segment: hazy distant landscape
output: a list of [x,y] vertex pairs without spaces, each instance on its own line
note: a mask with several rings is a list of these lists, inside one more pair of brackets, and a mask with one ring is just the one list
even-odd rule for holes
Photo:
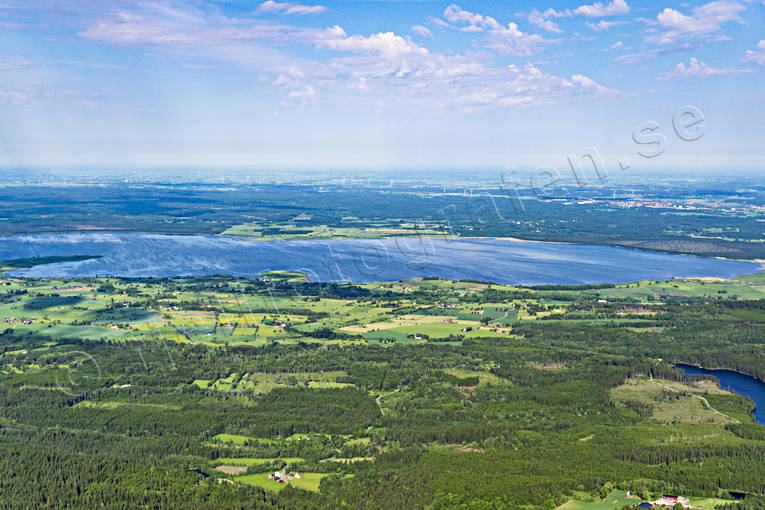
[[458,177],[399,181],[380,177],[331,179],[314,178],[297,183],[240,183],[235,179],[224,184],[209,183],[119,182],[108,179],[67,179],[64,186],[34,181],[26,184],[9,179],[0,190],[0,234],[55,232],[130,231],[181,234],[216,234],[242,236],[254,239],[287,240],[343,238],[375,238],[397,236],[514,237],[531,240],[626,246],[652,250],[743,259],[764,259],[765,251],[762,235],[765,218],[765,182],[760,178],[745,180],[710,178],[682,179],[647,185],[638,179],[581,187],[565,180],[548,195],[539,195],[520,177],[517,188],[502,182],[503,172],[485,172],[480,178]]

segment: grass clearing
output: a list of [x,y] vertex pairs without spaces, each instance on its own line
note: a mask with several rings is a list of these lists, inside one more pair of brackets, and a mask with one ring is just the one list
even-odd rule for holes
[[733,395],[719,388],[712,381],[700,381],[693,383],[682,383],[673,381],[653,380],[644,377],[628,379],[623,385],[611,390],[611,398],[616,404],[632,408],[643,414],[650,413],[650,417],[661,423],[734,423],[739,420],[719,412],[708,403],[707,397],[712,395],[723,396],[729,396],[732,402],[737,398]]
[[276,480],[267,478],[270,473],[262,473],[239,476],[236,477],[235,480],[249,485],[262,488],[269,491],[278,492],[282,490],[288,485],[310,491],[315,492],[319,492],[320,481],[329,474],[323,473],[300,473],[301,478],[294,478],[286,483],[280,483]]
[[[626,498],[626,491],[614,490],[603,501],[598,498],[593,498],[590,494],[579,492],[575,492],[575,498],[568,502],[556,508],[556,510],[620,510],[623,506],[640,504],[644,500],[638,497]],[[718,498],[689,497],[690,504],[694,508],[701,508],[710,510],[714,509],[717,505],[728,504],[732,503],[732,500],[726,500]],[[653,497],[659,498],[658,494]]]
[[216,459],[214,463],[236,466],[244,466],[246,467],[260,465],[269,464],[275,461],[281,461],[287,464],[297,463],[306,461],[305,459],[300,457],[284,457],[262,458],[234,458],[226,457]]
[[247,472],[247,468],[248,467],[244,466],[224,465],[220,465],[215,468],[216,470],[224,473],[230,475],[240,475]]
[[[556,508],[556,510],[619,510],[624,506],[630,504],[637,504],[643,501],[638,498],[626,498],[626,491],[613,490],[604,500],[588,501],[572,500]],[[580,495],[581,499],[589,495]]]

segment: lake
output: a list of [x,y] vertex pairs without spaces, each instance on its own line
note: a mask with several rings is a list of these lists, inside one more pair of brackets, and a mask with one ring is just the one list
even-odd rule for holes
[[757,272],[761,268],[759,263],[659,253],[616,247],[484,239],[415,237],[363,240],[260,241],[224,236],[188,236],[130,233],[67,233],[0,237],[0,260],[47,256],[102,255],[99,259],[43,265],[10,273],[15,276],[44,278],[48,277],[111,276],[137,277],[227,274],[237,276],[253,276],[268,270],[294,270],[306,272],[313,281],[364,282],[400,280],[424,276],[438,276],[450,279],[472,279],[524,285],[557,284],[621,283],[640,280],[698,276],[726,277]]
[[761,425],[765,425],[765,383],[746,375],[736,372],[728,370],[710,370],[691,365],[683,364],[676,364],[675,366],[681,369],[687,374],[707,374],[715,376],[720,382],[721,388],[732,391],[749,398],[756,404],[755,417],[756,421]]

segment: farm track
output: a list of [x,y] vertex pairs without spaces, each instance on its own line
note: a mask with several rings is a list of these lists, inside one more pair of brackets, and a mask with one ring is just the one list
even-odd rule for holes
[[[737,424],[741,423],[739,420],[730,416],[720,412],[711,406],[706,398],[699,395],[690,395],[701,400],[705,405],[709,409],[715,413],[728,419],[732,421]],[[668,390],[673,392],[677,392],[677,390],[658,382],[654,380],[651,373],[650,378],[651,382],[660,386]]]
[[375,400],[378,407],[380,411],[382,416],[386,416],[384,410],[381,405],[380,400],[384,397],[391,395],[401,390],[399,388],[395,390],[386,394],[381,395],[376,398]]

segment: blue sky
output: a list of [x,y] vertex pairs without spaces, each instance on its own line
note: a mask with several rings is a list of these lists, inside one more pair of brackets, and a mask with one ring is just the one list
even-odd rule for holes
[[[426,169],[564,166],[568,155],[593,146],[610,167],[628,158],[636,170],[762,170],[765,122],[765,1],[727,0],[688,3],[621,0],[598,2],[322,2],[150,0],[117,1],[0,0],[0,166],[82,166],[86,167],[239,166],[280,169]],[[703,112],[706,130],[702,139],[687,143],[672,132],[673,112],[687,104]],[[661,158],[641,159],[632,134],[635,126],[653,120],[667,139]]]

